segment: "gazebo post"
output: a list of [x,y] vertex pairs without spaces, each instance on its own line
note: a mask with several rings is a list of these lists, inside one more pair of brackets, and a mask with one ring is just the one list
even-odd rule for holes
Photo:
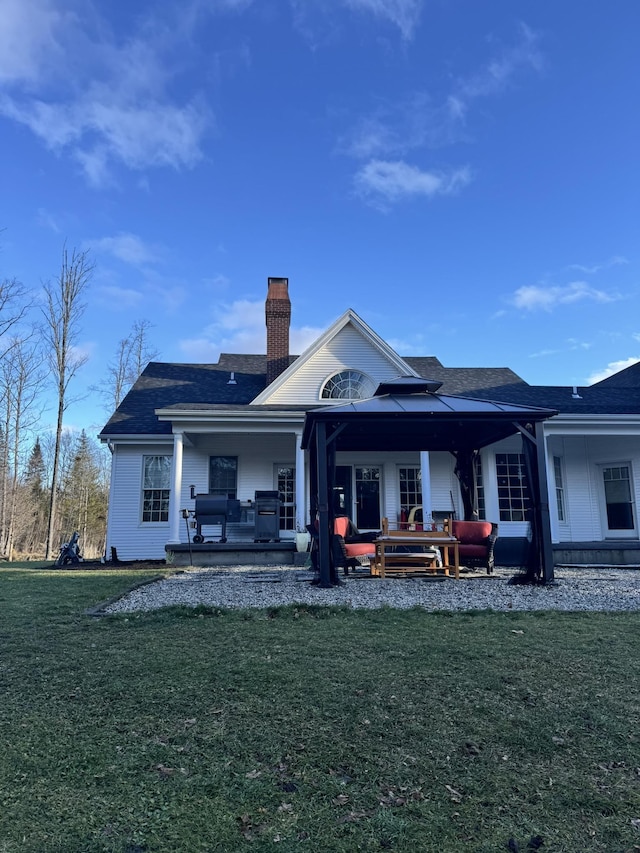
[[331,587],[331,577],[329,525],[328,462],[326,431],[326,423],[320,420],[316,425],[316,440],[318,507],[318,547],[319,585],[322,589]]
[[548,486],[544,450],[544,428],[541,421],[534,424],[516,424],[522,436],[524,454],[532,502],[530,518],[532,537],[527,574],[532,582],[538,579],[546,585],[554,580],[554,570],[548,497]]

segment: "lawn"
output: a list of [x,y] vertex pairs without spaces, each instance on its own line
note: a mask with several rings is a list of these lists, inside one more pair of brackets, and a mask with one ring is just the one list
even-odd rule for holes
[[197,853],[201,851],[433,851],[437,853],[541,850],[545,853],[640,851],[640,616],[636,614],[482,613],[455,614],[384,610],[371,612],[295,607],[267,611],[169,610],[139,616],[94,618],[84,610],[147,577],[131,570],[57,571],[4,566],[0,579],[0,853]]

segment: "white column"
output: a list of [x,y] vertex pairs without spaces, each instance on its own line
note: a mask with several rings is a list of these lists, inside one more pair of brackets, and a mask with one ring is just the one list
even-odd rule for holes
[[[538,452],[544,452],[547,475],[547,497],[549,508],[549,513],[551,536],[552,542],[556,543],[560,541],[559,526],[555,488],[555,471],[553,459],[553,453],[549,447],[550,437],[545,435],[544,440],[544,448],[540,448]],[[545,497],[541,495],[543,501]]]
[[420,451],[420,460],[422,488],[423,521],[426,522],[432,518],[432,499],[430,475],[430,457],[428,451]]
[[296,518],[296,530],[305,530],[307,521],[307,507],[306,488],[305,465],[305,453],[301,446],[302,434],[302,430],[296,430],[295,435],[296,456],[295,457]]
[[169,514],[170,531],[169,538],[169,543],[180,543],[180,538],[179,534],[180,526],[180,505],[182,485],[183,451],[183,432],[177,432],[174,434],[173,465],[172,471],[173,479],[170,497]]

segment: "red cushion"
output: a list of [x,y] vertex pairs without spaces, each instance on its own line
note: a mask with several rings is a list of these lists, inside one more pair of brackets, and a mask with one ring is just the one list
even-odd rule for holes
[[343,537],[343,538],[347,535],[347,531],[349,526],[349,518],[345,516],[343,517],[336,517],[334,521],[334,533]]
[[375,546],[371,543],[353,543],[345,545],[347,556],[354,557],[361,555],[374,554],[375,552]]
[[458,539],[461,544],[476,544],[481,543],[491,534],[492,526],[490,522],[480,521],[452,521],[452,533]]
[[487,556],[488,549],[487,546],[471,544],[459,544],[458,549],[460,557],[474,557],[483,558]]

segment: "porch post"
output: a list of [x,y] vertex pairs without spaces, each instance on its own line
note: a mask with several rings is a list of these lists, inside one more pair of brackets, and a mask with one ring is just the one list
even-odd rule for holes
[[551,542],[559,542],[560,538],[559,531],[559,524],[556,506],[557,506],[555,490],[555,474],[553,454],[549,452],[548,439],[545,435],[543,441],[544,456],[546,464],[547,488],[549,507],[549,515]]
[[549,487],[547,477],[547,450],[544,433],[544,424],[541,420],[535,424],[538,475],[540,492],[540,534],[542,546],[542,570],[544,583],[551,583],[554,579],[554,568],[549,503]]
[[432,519],[432,497],[430,477],[430,456],[428,451],[420,451],[421,484],[422,488],[423,523],[425,523]]
[[180,531],[180,505],[182,485],[183,451],[183,433],[180,431],[174,434],[173,461],[172,475],[173,479],[170,495],[169,510],[169,522],[170,526],[169,543],[176,544],[180,542],[179,529]]
[[295,463],[295,491],[296,505],[295,514],[296,530],[302,531],[306,530],[307,518],[306,482],[305,471],[305,453],[301,446],[302,434],[302,429],[295,431],[296,452]]

